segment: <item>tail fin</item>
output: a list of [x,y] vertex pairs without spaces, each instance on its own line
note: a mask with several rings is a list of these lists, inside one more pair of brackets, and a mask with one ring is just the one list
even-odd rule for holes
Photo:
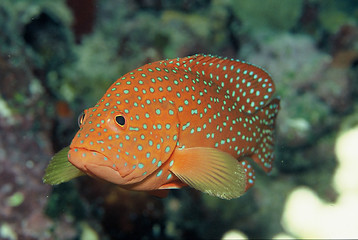
[[274,159],[274,150],[273,146],[274,138],[274,130],[276,117],[278,112],[280,108],[280,98],[274,98],[270,103],[263,108],[258,111],[259,118],[263,123],[257,127],[257,131],[261,133],[262,137],[259,140],[258,148],[257,149],[252,156],[252,159],[259,165],[263,168],[266,173],[271,172],[272,166]]

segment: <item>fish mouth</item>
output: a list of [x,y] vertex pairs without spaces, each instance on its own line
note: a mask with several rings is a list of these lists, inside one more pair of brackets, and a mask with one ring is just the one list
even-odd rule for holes
[[71,163],[76,167],[87,174],[93,177],[101,179],[117,184],[124,184],[124,179],[119,173],[117,168],[113,162],[108,157],[101,153],[97,151],[84,148],[80,148],[76,147],[77,148],[70,148],[68,154],[68,158]]

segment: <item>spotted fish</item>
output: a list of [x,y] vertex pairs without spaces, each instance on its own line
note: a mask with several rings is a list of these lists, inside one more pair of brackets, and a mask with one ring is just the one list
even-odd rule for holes
[[109,181],[129,190],[152,191],[180,188],[188,185],[205,193],[225,199],[237,198],[243,194],[254,184],[255,178],[253,167],[248,160],[249,157],[267,172],[271,170],[274,157],[273,148],[273,134],[276,116],[279,109],[279,99],[273,97],[275,86],[269,74],[260,68],[241,61],[205,55],[195,55],[189,57],[166,60],[150,63],[128,73],[116,81],[94,107],[85,110],[79,118],[80,129],[72,141],[71,145],[54,156],[45,173],[44,182],[51,184],[57,184],[85,174]]

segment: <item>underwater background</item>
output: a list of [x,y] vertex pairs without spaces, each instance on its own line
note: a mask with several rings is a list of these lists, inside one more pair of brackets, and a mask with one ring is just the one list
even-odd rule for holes
[[[161,239],[314,238],[358,238],[358,96],[358,0],[321,0],[194,0],[171,1],[159,0],[76,0],[58,1],[35,0],[0,0],[0,239]],[[189,188],[171,191],[167,198],[159,199],[146,193],[123,190],[115,186],[86,176],[57,186],[42,184],[44,170],[54,153],[67,146],[78,129],[77,118],[83,109],[93,106],[114,81],[129,71],[147,63],[163,59],[188,56],[197,53],[210,54],[243,60],[263,67],[270,73],[276,85],[276,95],[281,96],[281,107],[276,125],[276,157],[273,170],[268,176],[256,166],[256,184],[242,197],[229,201],[218,199]]]

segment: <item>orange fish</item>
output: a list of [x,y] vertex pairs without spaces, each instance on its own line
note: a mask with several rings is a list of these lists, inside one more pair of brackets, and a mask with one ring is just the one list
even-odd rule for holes
[[243,194],[254,184],[255,179],[253,167],[246,158],[251,158],[268,173],[271,169],[274,157],[273,148],[273,134],[276,116],[279,109],[279,99],[272,97],[275,90],[274,84],[269,74],[260,68],[241,61],[205,55],[195,55],[190,57],[159,61],[145,65],[128,73],[116,81],[94,107],[85,110],[79,118],[79,129],[70,146],[64,149],[54,156],[47,169],[44,178],[44,183],[57,184],[85,174],[117,184],[126,189],[144,191],[154,191],[180,188],[188,185],[198,190],[223,199],[237,198]]

